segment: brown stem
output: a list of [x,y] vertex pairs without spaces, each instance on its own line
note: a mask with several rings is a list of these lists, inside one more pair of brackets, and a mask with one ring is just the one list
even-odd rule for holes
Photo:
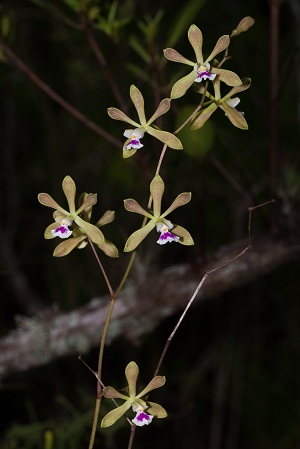
[[113,136],[108,133],[100,127],[94,122],[88,118],[82,113],[59,95],[49,86],[42,80],[14,53],[4,40],[0,36],[0,44],[9,60],[37,86],[43,91],[51,98],[61,106],[73,116],[80,121],[86,126],[95,132],[109,142],[118,148],[122,148],[123,146],[122,142],[117,139]]
[[88,22],[84,18],[84,25],[83,25],[89,45],[94,53],[96,58],[103,70],[104,75],[107,81],[110,86],[112,92],[119,104],[122,110],[126,113],[128,113],[128,109],[127,104],[124,99],[122,95],[116,82],[115,81],[109,66],[106,59],[101,50],[95,38],[93,31]]

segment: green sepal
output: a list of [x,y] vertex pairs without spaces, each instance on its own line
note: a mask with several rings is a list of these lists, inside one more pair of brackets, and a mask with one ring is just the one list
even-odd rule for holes
[[156,218],[160,217],[161,211],[161,206],[162,198],[164,191],[165,188],[164,183],[162,179],[159,175],[156,175],[151,182],[150,187],[150,192],[153,199],[153,216]]
[[243,84],[242,80],[240,78],[235,72],[223,69],[217,68],[212,68],[210,73],[214,73],[218,75],[220,80],[229,86],[239,86]]
[[146,120],[144,108],[144,99],[141,93],[138,88],[134,85],[131,85],[130,90],[130,96],[133,103],[137,111],[141,125],[144,126],[146,125]]
[[170,148],[179,150],[183,148],[180,140],[173,134],[169,132],[155,129],[152,127],[148,127],[147,130],[148,133],[167,145]]
[[131,212],[137,213],[144,216],[149,218],[152,219],[153,217],[152,215],[139,205],[136,200],[130,198],[125,200],[124,201],[124,205],[125,209]]
[[122,416],[126,413],[126,412],[131,406],[131,405],[130,401],[126,401],[124,404],[117,408],[111,411],[106,415],[104,417],[101,422],[101,427],[104,428],[111,426]]
[[229,35],[222,35],[218,40],[213,50],[208,57],[205,62],[211,61],[217,55],[227,48],[229,46],[230,40]]
[[247,130],[248,126],[247,122],[242,114],[224,102],[221,102],[223,103],[219,105],[221,109],[223,109],[227,115],[232,124],[236,127],[243,130]]
[[150,220],[144,227],[136,231],[132,234],[130,236],[125,243],[124,252],[129,252],[134,250],[144,239],[151,231],[155,226],[155,224],[154,220]]
[[161,387],[165,384],[166,380],[165,376],[155,376],[148,384],[136,397],[136,398],[140,398],[148,393],[153,390]]
[[149,404],[149,406],[145,411],[150,414],[156,417],[157,418],[164,418],[168,416],[168,415],[165,409],[160,405],[156,403],[147,401],[147,404]]
[[108,386],[103,389],[103,395],[105,398],[122,399],[126,401],[129,399],[128,396],[122,394],[112,387],[110,386]]
[[122,121],[130,124],[134,126],[135,128],[140,127],[140,124],[134,121],[127,116],[127,115],[117,108],[113,107],[109,107],[107,111],[109,116],[113,119],[116,120]]
[[170,48],[166,48],[168,49],[163,50],[165,58],[173,62],[183,63],[184,64],[194,66],[195,64],[195,62],[189,60],[183,56],[178,52],[174,49]]
[[193,69],[194,70],[184,77],[178,80],[173,86],[171,92],[171,97],[172,99],[176,99],[182,97],[193,83],[197,77],[197,72]]
[[197,63],[202,65],[203,61],[203,55],[202,51],[203,41],[203,36],[201,31],[195,24],[191,25],[188,31],[188,38],[194,50],[196,57]]
[[129,391],[129,397],[131,398],[135,398],[136,396],[136,385],[139,372],[139,369],[137,365],[134,361],[132,361],[126,366],[125,371],[125,375],[128,383]]
[[173,228],[171,230],[172,233],[177,236],[180,237],[179,243],[184,245],[189,246],[194,245],[194,243],[193,239],[188,231],[184,228],[178,225],[174,224]]
[[38,196],[38,201],[43,205],[54,209],[59,211],[65,215],[66,216],[70,215],[70,213],[61,207],[59,205],[49,194],[45,193],[40,193]]
[[210,117],[217,108],[217,104],[213,103],[210,104],[210,105],[195,115],[192,121],[191,130],[196,130],[202,127]]
[[90,237],[93,242],[97,244],[101,244],[104,243],[104,236],[102,232],[95,226],[85,221],[78,216],[77,215],[74,219],[74,220],[78,227],[89,237]]
[[164,218],[174,210],[177,208],[182,206],[188,203],[191,199],[191,192],[183,192],[177,196],[170,206],[161,216],[161,218]]
[[119,255],[118,249],[116,247],[113,243],[107,240],[106,240],[102,243],[97,245],[106,255],[110,257],[117,258]]
[[70,176],[65,176],[65,177],[62,182],[62,187],[68,203],[69,207],[70,214],[74,214],[76,210],[75,205],[76,186],[74,181],[73,180]]
[[147,125],[149,125],[153,122],[159,117],[166,113],[170,108],[170,102],[171,102],[170,98],[166,98],[162,100],[159,105],[155,112],[149,120],[148,119]]
[[60,243],[55,249],[53,253],[53,256],[58,257],[62,257],[67,255],[81,243],[86,237],[85,235],[79,235],[81,236],[71,238]]

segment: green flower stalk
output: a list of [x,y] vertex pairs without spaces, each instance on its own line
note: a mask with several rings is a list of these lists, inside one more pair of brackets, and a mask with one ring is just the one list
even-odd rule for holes
[[234,126],[243,130],[248,130],[248,124],[244,117],[244,113],[236,109],[236,107],[239,103],[240,99],[234,96],[238,93],[248,89],[251,84],[250,78],[244,78],[241,85],[232,88],[225,96],[221,98],[220,87],[220,80],[216,79],[213,83],[215,96],[211,95],[209,92],[205,92],[203,87],[200,87],[199,92],[203,94],[204,92],[210,100],[210,104],[195,115],[192,121],[191,129],[194,130],[201,128],[214,112],[219,108],[221,108]]
[[135,425],[140,426],[151,424],[153,417],[162,418],[167,417],[167,412],[163,407],[156,403],[146,401],[141,398],[154,389],[159,388],[164,385],[166,380],[164,376],[155,376],[143,390],[138,394],[136,394],[136,385],[139,372],[139,369],[136,363],[132,361],[127,366],[125,370],[125,374],[128,384],[128,396],[119,392],[110,386],[105,387],[103,391],[103,396],[106,398],[117,399],[121,399],[125,401],[124,404],[109,412],[102,420],[101,427],[107,427],[111,426],[127,412],[131,408],[136,414],[135,418],[132,421]]
[[132,156],[139,148],[143,147],[140,140],[146,132],[162,142],[172,149],[182,149],[182,145],[179,139],[174,135],[166,131],[160,130],[150,125],[156,120],[156,119],[166,113],[170,108],[170,104],[171,100],[168,98],[163,99],[154,113],[147,122],[144,109],[144,99],[140,91],[136,86],[132,85],[130,88],[130,96],[139,117],[139,122],[133,120],[120,110],[114,107],[108,108],[108,114],[112,119],[122,121],[130,124],[135,128],[125,130],[124,135],[127,139],[123,148],[123,157],[126,158]]
[[162,179],[158,174],[153,179],[150,185],[150,192],[153,199],[153,213],[148,212],[133,199],[128,199],[124,200],[124,205],[125,209],[131,212],[137,213],[149,219],[149,221],[145,226],[131,234],[131,235],[126,242],[124,250],[126,252],[134,250],[155,227],[160,234],[159,240],[156,242],[161,245],[173,241],[186,245],[193,245],[194,243],[190,233],[184,228],[178,225],[172,223],[168,220],[166,218],[173,210],[186,204],[191,200],[191,192],[180,193],[168,209],[163,213],[161,213],[161,204],[164,191],[164,183]]
[[[77,210],[75,206],[76,186],[74,181],[70,176],[66,176],[61,184],[68,203],[69,210],[62,208],[48,193],[40,193],[37,198],[42,205],[55,209],[53,215],[55,222],[50,224],[46,229],[44,235],[45,239],[51,239],[57,237],[64,239],[68,239],[72,234],[72,238],[61,243],[55,248],[53,255],[57,257],[61,257],[67,255],[76,247],[80,249],[85,247],[87,238],[90,238],[92,242],[96,244],[104,253],[111,257],[118,257],[118,250],[112,243],[106,240],[99,227],[112,222],[114,218],[114,211],[107,211],[98,222],[94,225],[90,223],[92,208],[97,202],[97,195],[84,193],[80,199],[80,205]],[[68,229],[71,225],[73,229]]]
[[210,55],[204,60],[202,49],[203,43],[203,38],[201,30],[195,25],[191,25],[188,31],[188,38],[194,50],[196,61],[192,61],[186,58],[172,48],[168,48],[164,50],[164,54],[167,59],[174,62],[178,62],[193,67],[192,71],[187,75],[176,82],[173,87],[171,93],[171,98],[174,99],[182,97],[194,82],[199,83],[207,79],[212,81],[217,77],[223,82],[230,86],[237,86],[242,83],[238,75],[231,71],[215,67],[211,63],[215,57],[229,46],[230,42],[229,35],[224,35],[220,37]]

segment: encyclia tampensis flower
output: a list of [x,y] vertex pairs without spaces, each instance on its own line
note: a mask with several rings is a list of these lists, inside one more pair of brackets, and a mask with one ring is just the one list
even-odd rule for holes
[[130,235],[125,244],[124,252],[133,251],[155,227],[158,232],[160,232],[160,236],[157,242],[158,244],[162,245],[168,242],[177,242],[186,245],[193,245],[194,243],[190,233],[184,228],[166,219],[166,218],[173,210],[186,204],[191,200],[191,192],[186,192],[179,194],[168,209],[163,214],[161,211],[161,204],[165,186],[162,178],[157,174],[150,183],[150,191],[153,201],[153,209],[152,213],[147,211],[132,198],[124,200],[124,206],[126,210],[139,214],[149,219],[147,224]]
[[[75,202],[76,190],[76,184],[70,176],[66,176],[63,180],[62,187],[68,203],[69,210],[62,207],[47,193],[39,193],[38,198],[39,202],[43,205],[54,209],[53,217],[55,221],[46,228],[44,235],[45,239],[51,239],[57,237],[65,240],[55,248],[53,255],[59,257],[67,255],[75,248],[84,248],[87,244],[87,239],[90,238],[92,242],[98,246],[104,253],[111,257],[118,257],[118,251],[114,244],[106,240],[99,228],[100,227],[113,221],[115,213],[112,211],[107,211],[95,225],[90,223],[92,208],[97,202],[97,195],[92,193],[88,194],[86,193],[82,194],[79,200],[79,206],[76,210]],[[72,226],[73,230],[68,228]]]
[[164,54],[167,59],[174,62],[185,64],[193,68],[190,73],[177,81],[172,87],[171,96],[172,99],[179,98],[185,94],[189,87],[191,87],[194,82],[201,82],[207,79],[213,81],[218,76],[220,80],[230,86],[236,86],[241,84],[241,81],[238,75],[234,72],[210,65],[216,56],[227,48],[230,43],[230,39],[229,35],[224,35],[220,37],[212,51],[206,59],[204,60],[202,49],[203,41],[202,31],[195,25],[191,25],[188,31],[188,38],[193,48],[195,54],[196,60],[192,61],[186,58],[174,49],[168,48],[164,50]]
[[122,121],[133,126],[135,128],[125,130],[124,135],[127,139],[124,144],[123,149],[123,157],[127,158],[133,155],[139,148],[144,147],[139,140],[144,137],[144,133],[148,133],[171,148],[179,150],[182,149],[182,145],[179,139],[172,133],[158,129],[157,127],[151,126],[155,120],[167,112],[170,108],[170,103],[171,101],[168,97],[162,100],[154,113],[149,120],[146,120],[144,105],[144,99],[139,89],[135,86],[131,84],[130,91],[130,96],[138,115],[139,122],[135,121],[128,117],[125,113],[118,109],[113,107],[108,108],[108,114],[112,119]]
[[104,416],[101,423],[101,427],[108,427],[112,425],[126,413],[131,408],[136,415],[132,421],[135,425],[140,426],[151,424],[153,417],[160,418],[165,418],[167,414],[166,410],[159,404],[142,399],[142,397],[146,395],[153,390],[161,387],[165,384],[166,380],[164,376],[155,376],[139,394],[136,393],[136,387],[139,370],[137,365],[133,360],[126,366],[125,373],[128,385],[128,395],[119,392],[109,385],[103,389],[103,394],[104,398],[119,399],[126,401],[122,405],[114,409]]

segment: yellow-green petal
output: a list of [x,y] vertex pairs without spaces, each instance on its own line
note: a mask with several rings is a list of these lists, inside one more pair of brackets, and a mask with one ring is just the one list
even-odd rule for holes
[[210,117],[217,108],[218,107],[215,103],[211,103],[209,106],[197,113],[192,121],[191,130],[196,130],[202,127]]
[[104,428],[108,427],[112,425],[121,417],[122,417],[131,406],[131,402],[127,400],[124,404],[117,408],[111,411],[106,415],[104,417],[101,422],[101,427]]
[[85,235],[81,235],[77,237],[73,237],[60,243],[55,249],[53,253],[53,256],[58,257],[62,257],[67,255],[81,243],[86,237]]
[[136,200],[130,198],[125,200],[124,201],[124,206],[126,210],[132,212],[137,213],[141,215],[149,218],[152,219],[153,217],[150,213],[146,211],[143,207],[139,205]]
[[191,199],[191,192],[186,192],[179,194],[168,209],[161,215],[161,218],[164,218],[174,210],[177,208],[182,206],[188,203]]
[[115,258],[119,256],[118,250],[115,245],[111,242],[107,240],[106,240],[102,243],[97,245],[107,256]]
[[137,378],[139,373],[139,369],[137,365],[134,361],[131,361],[126,367],[125,371],[125,375],[128,383],[129,391],[129,396],[133,399],[136,395],[136,388]]
[[130,124],[134,126],[134,127],[138,127],[141,125],[131,119],[124,113],[120,110],[118,108],[110,107],[107,111],[109,116],[113,119],[116,120],[122,121]]
[[75,222],[82,231],[89,237],[90,237],[93,242],[97,244],[100,244],[104,243],[104,236],[102,232],[95,226],[85,221],[78,216],[77,215],[74,219]]
[[155,226],[155,224],[154,220],[150,220],[147,224],[147,225],[136,231],[132,234],[130,236],[125,243],[124,252],[129,252],[135,250],[136,248],[144,239],[151,231]]
[[163,49],[164,55],[169,61],[181,63],[188,65],[193,66],[195,65],[195,62],[189,60],[183,56],[178,52],[174,49],[170,48],[168,48],[164,50]]
[[166,380],[165,376],[155,376],[142,391],[136,397],[136,398],[140,398],[148,393],[153,390],[161,387],[165,384]]
[[73,214],[75,213],[75,203],[76,187],[75,183],[71,177],[70,176],[66,176],[63,180],[62,185],[63,190],[68,202],[69,208],[70,213]]
[[193,83],[197,77],[197,72],[193,69],[194,70],[184,77],[178,80],[173,86],[171,92],[171,97],[172,99],[176,99],[182,97]]
[[155,218],[159,218],[161,213],[161,206],[162,198],[164,191],[164,187],[165,189],[164,183],[162,179],[159,175],[156,175],[151,182],[150,187],[150,191],[153,201],[153,214]]
[[137,87],[133,85],[131,85],[130,90],[130,96],[133,103],[137,111],[141,125],[144,126],[146,125],[146,119],[144,109],[144,101],[143,97],[141,93]]
[[217,68],[212,68],[211,72],[218,75],[219,76],[219,80],[223,82],[229,86],[239,86],[243,84],[242,80],[240,78],[235,72],[223,69]]
[[179,150],[182,149],[182,145],[180,140],[173,134],[166,131],[158,130],[150,126],[147,129],[148,134],[149,134],[156,138],[167,145],[170,148]]
[[171,230],[172,233],[177,236],[180,237],[179,243],[184,245],[189,246],[194,245],[194,242],[192,237],[188,231],[184,228],[178,225],[174,224],[173,228]]
[[205,62],[208,62],[215,58],[216,54],[217,55],[229,46],[230,40],[229,35],[222,35],[218,40],[213,50],[208,57]]
[[49,194],[45,193],[40,193],[38,196],[38,201],[43,205],[47,207],[49,207],[59,211],[62,213],[66,216],[70,215],[69,214],[69,211],[66,210],[59,206],[58,204]]
[[193,25],[195,24],[191,25],[188,31],[188,38],[194,50],[196,57],[197,63],[202,65],[203,61],[203,54],[202,52],[203,38],[201,30],[195,25]]
[[159,105],[152,117],[148,120],[147,125],[149,125],[153,122],[159,117],[167,112],[170,108],[170,102],[171,102],[170,98],[166,98],[162,100]]
[[243,130],[247,130],[248,126],[247,122],[242,114],[224,102],[218,106],[224,110],[232,124],[236,127]]
[[156,417],[157,418],[163,418],[167,417],[167,413],[165,409],[160,405],[156,403],[146,401],[148,402],[146,403],[150,405],[149,406],[146,410],[146,412]]
[[112,387],[110,386],[108,386],[103,389],[103,396],[106,398],[121,399],[125,400],[125,401],[129,399],[129,397],[121,393]]

